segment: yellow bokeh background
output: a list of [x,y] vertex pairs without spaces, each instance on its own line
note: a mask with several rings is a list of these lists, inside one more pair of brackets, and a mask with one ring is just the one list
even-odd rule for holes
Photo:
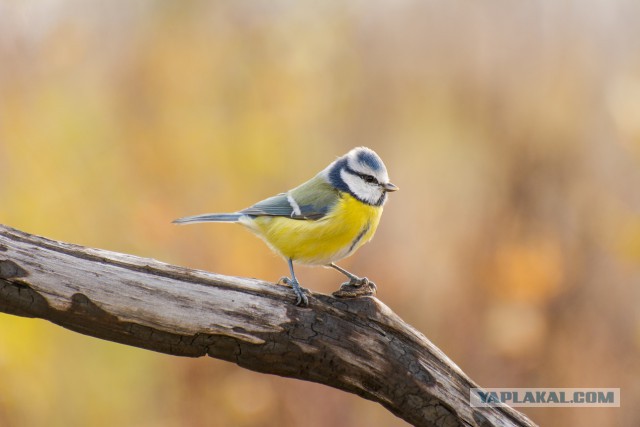
[[[323,1],[131,1],[127,2],[0,0],[0,223],[54,239],[133,254],[230,275],[275,280],[287,272],[286,264],[242,228],[228,225],[173,226],[170,220],[195,213],[234,211],[303,182],[353,146],[366,145],[380,153],[400,191],[391,195],[375,239],[341,265],[377,281],[379,298],[428,337],[484,387],[621,387],[622,408],[526,408],[525,412],[541,425],[640,426],[640,413],[629,406],[640,399],[640,6],[633,0],[569,2],[523,2]],[[182,359],[88,338],[42,321],[0,314],[0,426],[400,426],[407,425],[378,405],[328,387],[255,373],[211,358]],[[325,293],[335,290],[342,278],[331,270],[301,267],[298,274],[305,287]]]

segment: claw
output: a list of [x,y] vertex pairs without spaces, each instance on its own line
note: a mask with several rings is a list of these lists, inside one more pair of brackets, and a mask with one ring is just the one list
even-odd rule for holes
[[295,305],[298,306],[305,307],[309,305],[308,298],[304,293],[304,289],[300,287],[298,282],[294,279],[287,277],[283,277],[276,283],[292,287],[296,296],[296,300]]
[[294,289],[297,297],[295,305],[297,306],[306,307],[309,305],[308,297],[304,294],[302,290],[298,289]]
[[375,294],[377,293],[377,285],[373,282],[370,281],[368,284],[371,289],[372,289],[374,295]]
[[370,282],[368,278],[364,277],[361,278],[357,277],[353,277],[350,281],[345,283],[346,284],[350,285],[355,287],[366,286],[374,282]]
[[333,293],[334,296],[342,298],[356,298],[362,296],[375,296],[377,292],[377,287],[374,282],[365,277],[364,278],[354,277],[348,282],[343,283],[339,289]]
[[372,296],[376,295],[377,287],[374,282],[365,277],[361,278],[336,265],[335,263],[329,263],[327,266],[335,269],[349,278],[349,281],[342,284],[339,290],[336,291],[332,294],[337,297],[346,298],[355,298],[361,296]]
[[287,286],[291,286],[291,279],[287,278],[289,277],[283,276],[285,277],[282,277],[275,283]]

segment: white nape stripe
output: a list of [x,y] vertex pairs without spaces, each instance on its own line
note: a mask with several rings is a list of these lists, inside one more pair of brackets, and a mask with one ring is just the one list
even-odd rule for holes
[[293,210],[293,215],[297,216],[301,216],[301,210],[298,204],[294,199],[291,194],[292,193],[287,193],[287,199],[289,203]]

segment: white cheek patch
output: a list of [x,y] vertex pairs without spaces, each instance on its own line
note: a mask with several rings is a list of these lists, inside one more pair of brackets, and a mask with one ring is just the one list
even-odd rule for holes
[[350,173],[343,169],[339,173],[342,179],[356,197],[370,204],[376,204],[383,194],[383,190],[379,186],[368,184],[359,177]]

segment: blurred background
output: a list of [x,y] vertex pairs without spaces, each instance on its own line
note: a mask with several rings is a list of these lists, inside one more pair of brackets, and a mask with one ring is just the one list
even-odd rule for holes
[[[353,146],[366,145],[380,153],[400,191],[391,195],[375,240],[341,265],[377,281],[379,298],[428,337],[476,381],[486,387],[621,387],[622,408],[523,408],[539,425],[640,426],[640,413],[631,406],[640,399],[640,3],[634,0],[508,2],[416,1],[128,1],[0,0],[0,223],[51,238],[133,254],[218,273],[275,280],[287,272],[286,264],[242,227],[226,225],[173,226],[169,221],[192,213],[234,211],[303,182]],[[259,374],[214,359],[181,359],[88,338],[42,321],[0,315],[0,426],[405,426],[381,406],[324,386]],[[336,289],[343,277],[325,269],[301,268],[298,273],[305,286],[326,294]]]

